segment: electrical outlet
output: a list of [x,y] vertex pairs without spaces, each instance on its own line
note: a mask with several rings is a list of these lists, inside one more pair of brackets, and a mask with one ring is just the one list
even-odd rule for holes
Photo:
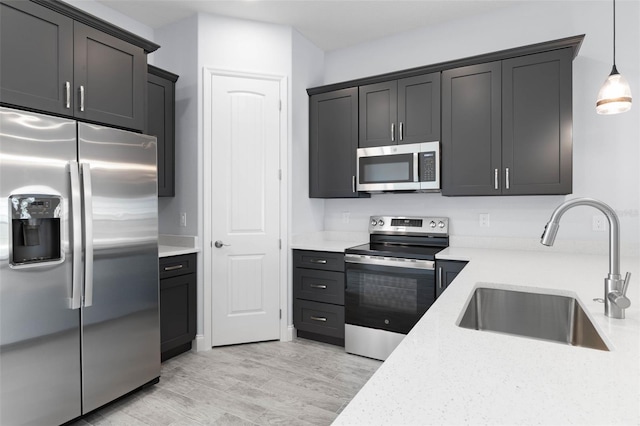
[[490,227],[490,217],[489,213],[480,213],[479,216],[479,226],[482,227]]
[[180,226],[182,227],[186,227],[187,225],[187,213],[185,212],[181,212],[180,215]]
[[594,215],[592,218],[592,231],[598,232],[602,232],[606,231],[606,224],[605,226],[606,219],[604,215]]

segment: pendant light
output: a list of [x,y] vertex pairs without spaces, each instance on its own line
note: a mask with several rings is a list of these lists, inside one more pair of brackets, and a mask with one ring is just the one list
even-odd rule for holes
[[600,89],[598,93],[596,105],[596,112],[599,114],[615,114],[627,111],[631,108],[632,100],[630,87],[627,81],[617,70],[615,62],[615,0],[613,0],[613,66],[610,74]]

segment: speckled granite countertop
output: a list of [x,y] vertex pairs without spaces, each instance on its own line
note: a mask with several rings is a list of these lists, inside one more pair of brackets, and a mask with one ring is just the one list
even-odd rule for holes
[[[335,421],[335,425],[500,424],[640,424],[640,418],[640,258],[622,257],[621,272],[632,271],[632,279],[628,292],[632,304],[623,320],[607,318],[604,314],[604,305],[592,300],[603,296],[604,286],[603,280],[608,271],[608,255],[573,254],[543,251],[505,250],[449,247],[436,257],[443,259],[469,260],[470,262]],[[456,325],[473,290],[480,285],[512,288],[531,287],[533,291],[576,296],[612,351],[608,352],[544,341],[461,328]]]

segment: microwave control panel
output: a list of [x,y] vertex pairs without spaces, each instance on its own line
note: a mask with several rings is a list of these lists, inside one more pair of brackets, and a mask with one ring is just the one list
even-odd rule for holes
[[436,154],[435,151],[430,151],[428,152],[423,152],[419,153],[419,182],[433,182],[437,180]]

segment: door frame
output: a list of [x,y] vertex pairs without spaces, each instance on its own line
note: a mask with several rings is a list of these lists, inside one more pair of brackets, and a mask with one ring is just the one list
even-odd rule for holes
[[280,286],[280,341],[287,341],[292,340],[292,329],[287,324],[289,315],[288,256],[288,200],[289,130],[288,90],[288,80],[286,76],[228,70],[204,66],[202,76],[203,87],[202,98],[203,113],[202,117],[203,177],[202,211],[203,215],[202,225],[204,237],[202,259],[204,280],[202,297],[203,327],[204,336],[197,343],[197,351],[212,349],[213,291],[212,292],[213,272],[211,259],[213,252],[212,244],[213,240],[212,213],[211,209],[212,197],[212,163],[211,159],[212,151],[212,123],[211,119],[212,87],[212,78],[216,76],[225,77],[254,78],[280,82],[280,99],[281,105],[279,155],[281,175],[279,193],[279,223],[281,244],[279,266]]

